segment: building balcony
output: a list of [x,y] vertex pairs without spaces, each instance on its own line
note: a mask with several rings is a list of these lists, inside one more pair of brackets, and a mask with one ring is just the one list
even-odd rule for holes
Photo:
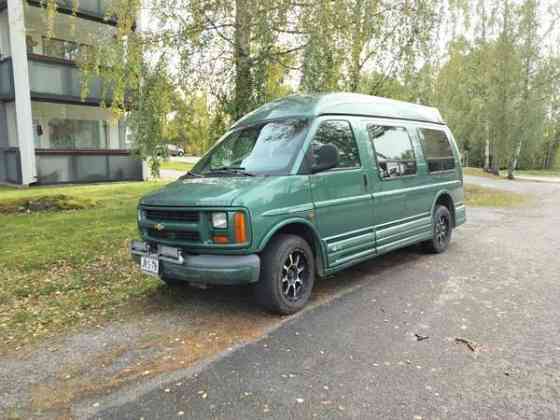
[[82,90],[81,86],[82,78],[80,70],[78,66],[65,60],[58,59],[32,54],[28,56],[31,99],[39,101],[84,104],[97,106],[102,102],[104,91],[102,82],[98,79],[90,80],[88,92],[86,99],[81,97]]
[[[115,25],[116,23],[115,19],[106,17],[110,8],[110,0],[56,0],[58,13],[74,15],[81,18],[107,23]],[[27,3],[32,6],[40,7],[44,7],[44,1],[38,0],[27,0]]]
[[[81,94],[81,75],[79,67],[71,62],[39,55],[31,54],[28,57],[29,81],[32,100],[50,102],[99,106],[103,99],[110,101],[110,96],[103,98],[104,91],[102,82],[98,79],[92,80],[89,85],[89,91],[87,97],[82,99]],[[7,58],[0,62],[0,100],[9,101],[15,99],[14,91],[12,67],[11,59]]]

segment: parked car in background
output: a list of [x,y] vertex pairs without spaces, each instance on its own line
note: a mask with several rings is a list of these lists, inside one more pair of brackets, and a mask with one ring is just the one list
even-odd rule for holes
[[325,277],[362,261],[411,244],[420,243],[430,252],[441,253],[448,248],[453,229],[465,222],[463,176],[458,150],[452,135],[437,109],[383,98],[354,94],[328,94],[315,96],[291,96],[265,105],[237,121],[213,148],[186,174],[175,182],[141,199],[138,209],[138,225],[142,241],[131,241],[131,253],[146,273],[156,275],[169,284],[185,282],[200,284],[252,284],[258,301],[273,312],[287,314],[299,311],[309,299],[316,277]]
[[159,156],[163,155],[170,156],[177,156],[181,157],[185,155],[184,149],[179,146],[171,144],[163,144],[157,146],[157,153]]
[[170,144],[168,144],[167,147],[169,156],[177,156],[181,157],[185,155],[185,153],[184,149],[179,146]]

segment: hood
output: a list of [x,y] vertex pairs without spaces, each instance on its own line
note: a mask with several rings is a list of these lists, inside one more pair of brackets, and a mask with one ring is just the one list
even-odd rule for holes
[[188,178],[176,181],[155,192],[145,196],[140,201],[140,205],[167,206],[231,206],[234,200],[241,195],[245,194],[256,186],[267,182],[267,177],[255,176],[257,177],[220,177]]

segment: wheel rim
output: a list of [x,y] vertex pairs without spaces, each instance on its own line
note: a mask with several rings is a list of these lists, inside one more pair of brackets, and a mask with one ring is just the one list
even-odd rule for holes
[[449,221],[448,217],[444,215],[440,215],[436,222],[435,229],[435,236],[437,241],[440,246],[444,246],[448,241],[449,229]]
[[284,298],[291,302],[295,302],[301,299],[304,294],[307,282],[308,272],[308,265],[307,260],[303,252],[299,250],[294,250],[289,254],[284,263],[282,268],[281,283],[282,294]]

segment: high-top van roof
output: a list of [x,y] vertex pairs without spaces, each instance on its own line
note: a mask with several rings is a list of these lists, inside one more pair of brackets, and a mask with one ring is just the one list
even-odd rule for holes
[[293,95],[273,101],[262,106],[238,120],[231,128],[250,125],[267,120],[294,117],[310,118],[322,115],[356,115],[407,120],[440,124],[445,124],[440,113],[436,108],[400,101],[380,97],[351,93],[330,93],[314,95]]

